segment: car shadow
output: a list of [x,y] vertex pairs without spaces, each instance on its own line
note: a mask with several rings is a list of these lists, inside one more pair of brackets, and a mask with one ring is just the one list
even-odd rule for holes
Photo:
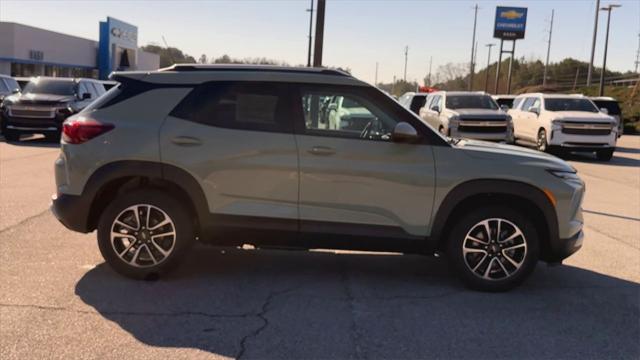
[[[620,156],[616,156],[615,152],[613,158],[609,161],[604,161],[598,160],[594,154],[575,152],[563,154],[561,157],[563,160],[567,160],[578,161],[588,163],[595,163],[604,165],[608,165],[630,167],[640,167],[640,160]],[[617,147],[616,151],[618,151]]]
[[640,154],[640,149],[636,148],[623,147],[617,146],[615,150],[616,152],[627,153],[636,154]]
[[468,291],[449,273],[446,262],[440,259],[409,255],[309,253],[258,250],[248,251],[199,247],[175,273],[155,281],[132,281],[117,275],[103,263],[85,274],[76,284],[75,293],[86,304],[146,345],[167,348],[192,348],[227,357],[244,358],[489,358],[499,357],[574,358],[639,357],[640,348],[636,342],[640,332],[638,297],[640,286],[636,283],[571,266],[549,267],[541,264],[533,275],[523,286],[510,292],[494,294]]
[[50,141],[42,136],[33,135],[26,137],[26,136],[21,138],[20,141],[8,141],[0,134],[0,142],[4,142],[8,144],[20,146],[36,147],[53,148],[60,148],[60,142]]

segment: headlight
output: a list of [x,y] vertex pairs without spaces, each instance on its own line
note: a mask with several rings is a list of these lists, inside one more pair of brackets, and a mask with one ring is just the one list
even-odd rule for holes
[[564,180],[576,180],[580,181],[580,179],[575,171],[561,170],[551,170],[551,169],[547,171],[555,176]]
[[561,130],[562,128],[562,122],[560,121],[555,120],[553,121],[552,122],[552,130]]
[[449,126],[453,126],[457,128],[459,119],[460,119],[458,115],[453,115],[449,117]]

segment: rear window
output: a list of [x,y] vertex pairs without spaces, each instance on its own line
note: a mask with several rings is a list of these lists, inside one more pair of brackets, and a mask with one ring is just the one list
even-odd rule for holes
[[286,107],[286,86],[280,83],[245,82],[240,83],[232,82],[215,82],[200,85],[190,92],[172,112],[171,116],[207,125],[226,128],[276,132],[293,132],[291,117],[285,115]]
[[92,102],[81,111],[81,113],[84,113],[103,108],[109,105],[120,95],[122,91],[121,88],[121,84],[118,84],[94,101]]
[[601,108],[605,108],[608,110],[608,114],[613,115],[619,115],[621,114],[621,110],[617,101],[605,100],[593,100],[593,101],[599,109]]

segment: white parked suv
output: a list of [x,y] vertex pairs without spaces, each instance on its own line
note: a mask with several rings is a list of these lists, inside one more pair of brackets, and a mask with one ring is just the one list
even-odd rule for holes
[[420,109],[419,116],[442,134],[454,138],[465,138],[482,140],[501,141],[509,143],[513,142],[513,126],[511,117],[497,105],[495,101],[487,94],[483,92],[453,91],[438,91],[428,95],[425,106]]
[[576,151],[596,152],[597,159],[609,161],[612,157],[616,144],[618,129],[616,119],[601,112],[591,100],[581,95],[529,93],[518,96],[514,102],[514,107],[509,112],[513,119],[515,139],[519,143],[535,145],[538,150],[549,152]]

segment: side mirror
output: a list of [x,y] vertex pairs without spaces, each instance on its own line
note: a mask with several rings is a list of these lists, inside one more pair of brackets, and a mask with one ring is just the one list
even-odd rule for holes
[[20,93],[20,89],[18,88],[16,88],[11,91],[12,94],[16,94]]
[[535,115],[539,115],[540,113],[540,112],[539,108],[532,106],[530,106],[528,110],[528,111],[537,114]]
[[502,104],[504,105],[500,105],[500,109],[505,112],[506,112],[510,109],[509,106]]
[[609,112],[607,108],[600,108],[600,112],[607,115],[609,114]]
[[90,99],[91,98],[91,94],[89,93],[83,93],[81,97],[82,100]]
[[395,126],[393,131],[391,137],[394,142],[403,142],[405,143],[416,142],[419,138],[417,131],[413,126],[406,122],[400,122]]
[[337,109],[337,105],[336,103],[332,103],[328,105],[328,110],[335,110]]
[[431,110],[436,112],[439,113],[441,112],[439,106],[436,105],[432,107]]

